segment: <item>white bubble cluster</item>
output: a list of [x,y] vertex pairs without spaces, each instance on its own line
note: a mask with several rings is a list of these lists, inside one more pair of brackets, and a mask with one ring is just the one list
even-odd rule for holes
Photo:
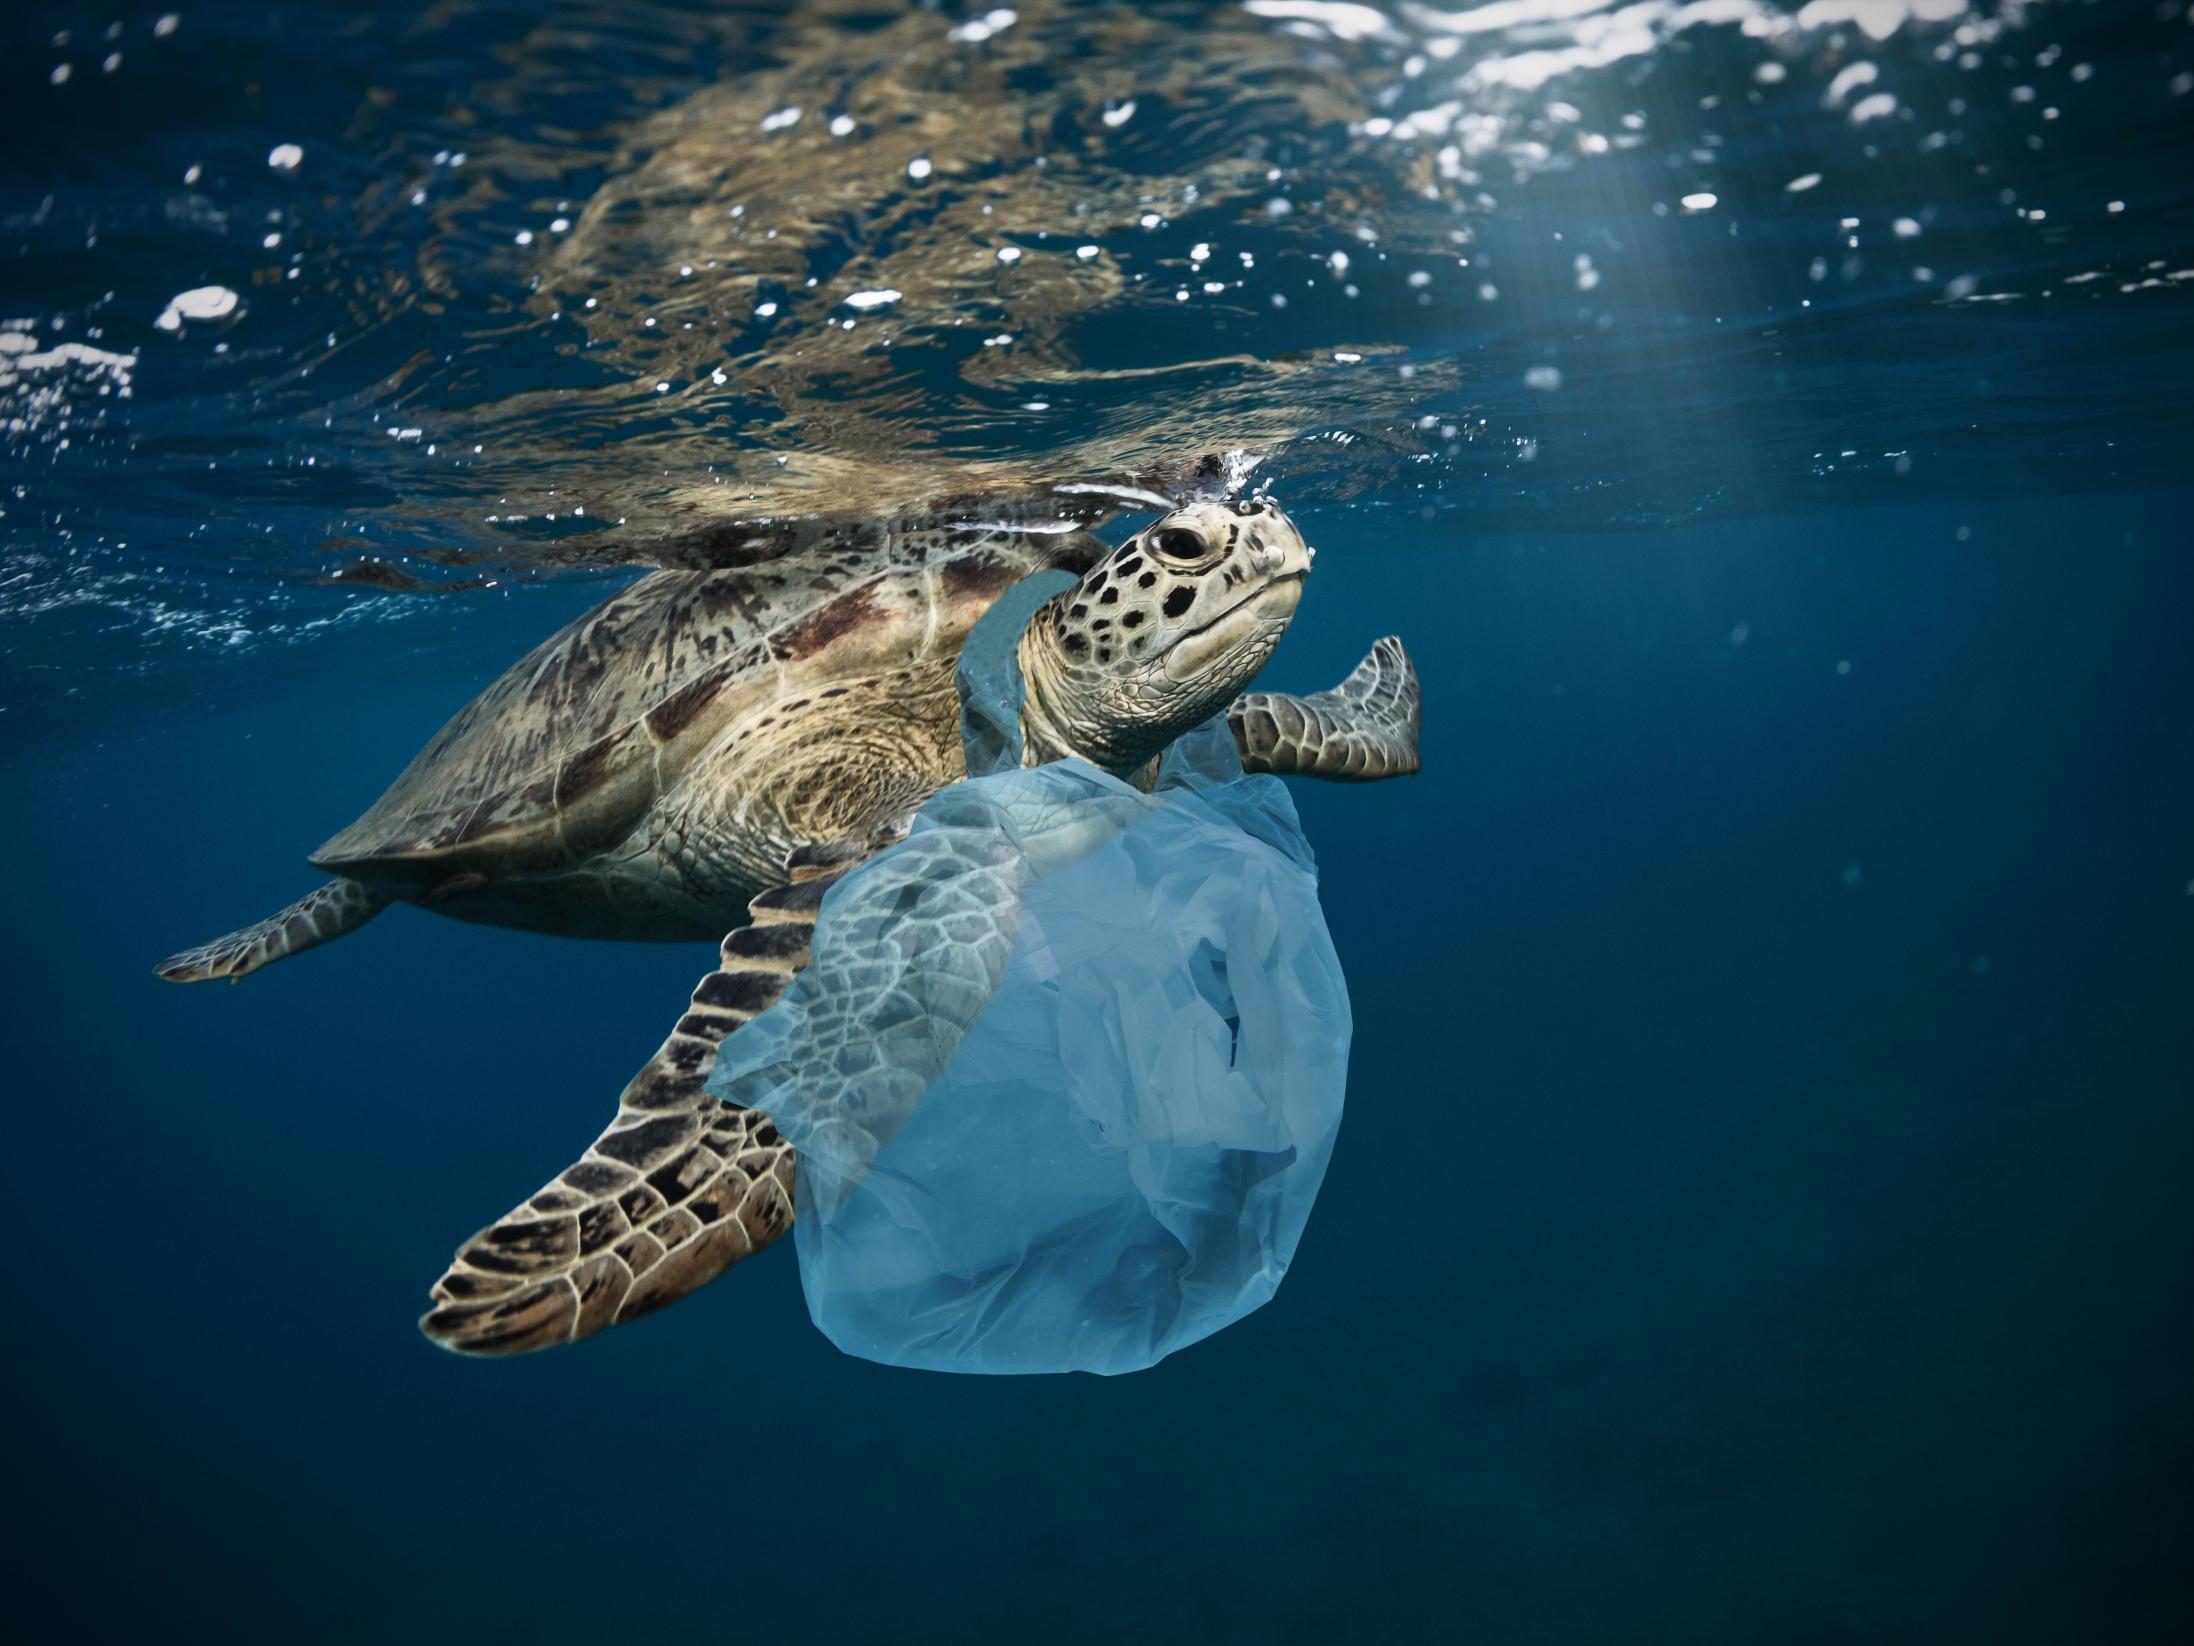
[[227,319],[236,314],[240,304],[239,294],[225,286],[212,285],[183,291],[172,298],[153,323],[158,329],[172,333],[181,331],[185,323],[191,321],[207,322]]

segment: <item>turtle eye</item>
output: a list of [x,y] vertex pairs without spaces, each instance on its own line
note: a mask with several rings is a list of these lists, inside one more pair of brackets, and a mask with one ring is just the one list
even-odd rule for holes
[[1205,541],[1199,533],[1183,527],[1168,527],[1153,533],[1148,542],[1149,546],[1160,558],[1180,563],[1190,563],[1203,559],[1207,553]]

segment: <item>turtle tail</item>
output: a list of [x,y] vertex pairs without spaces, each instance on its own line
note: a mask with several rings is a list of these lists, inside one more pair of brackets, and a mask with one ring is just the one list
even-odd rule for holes
[[338,877],[263,921],[165,959],[154,970],[166,981],[185,983],[225,978],[234,982],[271,962],[324,943],[363,926],[386,907],[390,899],[357,881]]

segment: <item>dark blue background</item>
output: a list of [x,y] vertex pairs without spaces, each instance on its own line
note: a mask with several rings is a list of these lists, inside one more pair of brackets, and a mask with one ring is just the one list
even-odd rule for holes
[[0,756],[0,860],[10,864],[13,1293],[7,1350],[18,1610],[57,1606],[82,1632],[493,1639],[2175,1640],[2194,1616],[2185,1548],[2194,1073],[2194,581],[2181,492],[2060,503],[1807,512],[1650,533],[1573,536],[1307,512],[1321,570],[1269,681],[1323,685],[1390,627],[1413,645],[1429,699],[1423,776],[1371,789],[1297,785],[1358,1016],[1348,1123],[1295,1270],[1271,1307],[1146,1375],[985,1381],[887,1371],[840,1357],[806,1324],[790,1251],[770,1254],[654,1320],[526,1362],[471,1364],[435,1352],[409,1325],[452,1244],[572,1156],[679,1006],[706,950],[583,945],[475,929],[410,910],[232,989],[158,985],[154,959],[275,907],[314,882],[300,855],[362,807],[450,708],[603,587],[585,578],[434,604],[411,634],[352,633],[285,660],[44,732],[13,715]]

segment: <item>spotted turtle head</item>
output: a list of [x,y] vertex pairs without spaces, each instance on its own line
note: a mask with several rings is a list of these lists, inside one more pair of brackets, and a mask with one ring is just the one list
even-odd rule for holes
[[1277,644],[1299,602],[1313,554],[1292,522],[1272,502],[1255,500],[1194,500],[1137,533],[1038,613],[1022,646],[1037,719],[1048,720],[1052,753],[1076,753],[1117,772],[1136,768],[1176,737],[1221,710],[1257,672]]

